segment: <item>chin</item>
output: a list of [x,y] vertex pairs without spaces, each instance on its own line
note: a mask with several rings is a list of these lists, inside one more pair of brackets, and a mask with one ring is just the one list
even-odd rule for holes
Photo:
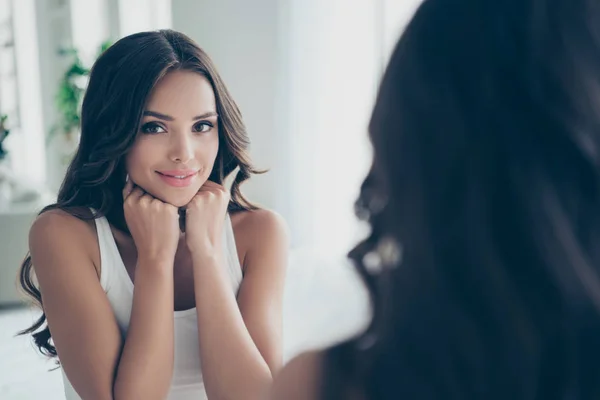
[[199,189],[188,188],[185,190],[166,190],[158,191],[155,193],[148,192],[153,196],[158,199],[164,202],[172,205],[179,208],[187,206],[196,194]]
[[179,208],[183,207],[188,205],[193,198],[197,191],[196,191],[191,194],[183,194],[177,195],[169,194],[171,195],[166,195],[164,200],[163,201],[172,205]]

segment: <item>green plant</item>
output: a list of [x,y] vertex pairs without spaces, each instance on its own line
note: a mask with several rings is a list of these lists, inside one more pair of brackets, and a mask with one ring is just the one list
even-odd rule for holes
[[3,143],[10,133],[10,131],[7,127],[6,123],[8,119],[8,115],[0,115],[0,160],[4,159],[7,155],[7,151],[3,148]]
[[83,66],[76,49],[71,49],[65,53],[74,56],[74,61],[68,68],[60,82],[56,99],[56,108],[59,114],[59,121],[51,133],[51,137],[58,132],[69,134],[80,126],[80,114],[79,110],[84,91],[85,89],[81,83],[82,79],[89,75],[89,69]]
[[[58,122],[51,130],[48,136],[48,142],[58,133],[69,135],[80,128],[80,109],[90,71],[90,68],[84,65],[79,56],[78,50],[73,48],[59,50],[59,55],[71,58],[72,60],[59,84],[58,90],[55,101],[55,106],[59,116]],[[101,54],[112,45],[112,41],[106,41],[101,44],[99,54]]]

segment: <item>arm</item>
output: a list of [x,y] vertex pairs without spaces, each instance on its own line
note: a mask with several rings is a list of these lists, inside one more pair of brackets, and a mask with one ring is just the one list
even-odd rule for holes
[[[30,231],[30,249],[33,263],[42,294],[44,308],[62,366],[70,382],[82,399],[142,399],[163,398],[168,387],[171,370],[172,347],[167,339],[171,333],[167,317],[171,315],[167,310],[172,299],[172,287],[167,278],[151,272],[152,268],[136,273],[136,286],[130,328],[124,347],[119,329],[107,298],[100,284],[93,260],[93,250],[97,253],[96,236],[86,223],[61,211],[49,211],[39,216]],[[153,349],[152,358],[148,357],[148,349]]]
[[322,364],[322,355],[317,352],[310,352],[299,355],[288,363],[280,372],[276,377],[270,392],[269,400],[311,400],[320,399]]
[[164,399],[170,387],[174,361],[174,322],[173,318],[174,300],[174,287],[172,266],[165,265],[158,261],[142,259],[138,259],[138,265],[136,269],[132,311],[128,333],[119,363],[118,371],[114,386],[115,399]]
[[261,399],[265,397],[272,382],[272,376],[280,367],[282,360],[282,302],[288,246],[288,236],[283,220],[273,213],[266,211],[254,211],[245,216],[238,231],[245,236],[251,238],[245,259],[245,275],[241,285],[237,303],[227,278],[220,251],[213,252],[216,256],[197,255],[194,259],[194,277],[202,369],[208,395],[212,399]]

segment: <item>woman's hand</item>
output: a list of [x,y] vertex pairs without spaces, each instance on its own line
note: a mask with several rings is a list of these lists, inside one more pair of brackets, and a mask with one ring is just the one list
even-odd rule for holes
[[223,227],[230,198],[230,195],[224,187],[211,181],[207,181],[200,189],[196,195],[186,207],[186,216],[185,225],[186,243],[190,252],[193,257],[200,256],[212,256],[219,253],[222,249],[222,237]]
[[146,193],[129,179],[123,191],[124,201],[124,213],[127,225],[137,248],[138,258],[146,261],[173,266],[174,259],[180,236],[178,208],[163,202]]

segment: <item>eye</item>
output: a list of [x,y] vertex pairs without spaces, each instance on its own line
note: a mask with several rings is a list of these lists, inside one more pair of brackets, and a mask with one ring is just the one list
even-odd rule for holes
[[205,121],[197,123],[194,127],[194,131],[197,132],[201,133],[205,133],[211,130],[214,126],[212,123]]
[[165,132],[164,128],[158,124],[153,122],[151,122],[144,124],[141,128],[141,132],[147,134],[156,134]]

